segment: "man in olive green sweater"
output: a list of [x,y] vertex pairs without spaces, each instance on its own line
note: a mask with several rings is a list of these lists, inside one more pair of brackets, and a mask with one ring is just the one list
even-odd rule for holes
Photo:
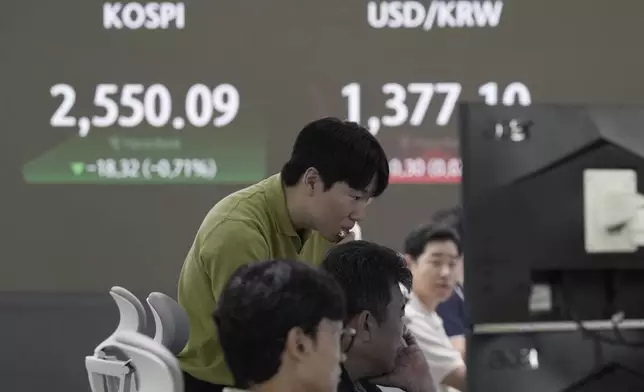
[[179,280],[178,301],[188,314],[191,328],[189,341],[179,358],[184,373],[186,392],[221,391],[224,386],[234,386],[235,382],[225,362],[212,315],[222,289],[233,272],[239,267],[248,263],[270,259],[286,259],[297,260],[317,265],[333,244],[352,240],[353,235],[349,230],[364,217],[366,207],[373,197],[381,195],[388,185],[388,160],[378,141],[364,128],[356,124],[332,118],[324,118],[305,125],[296,139],[290,159],[280,173],[222,199],[210,210],[198,231],[184,263]]

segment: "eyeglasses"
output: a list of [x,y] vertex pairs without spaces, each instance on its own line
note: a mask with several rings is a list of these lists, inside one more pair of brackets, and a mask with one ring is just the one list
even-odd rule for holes
[[342,352],[346,354],[347,353],[349,352],[354,342],[357,331],[355,329],[351,328],[346,328],[342,331],[340,340],[341,344]]

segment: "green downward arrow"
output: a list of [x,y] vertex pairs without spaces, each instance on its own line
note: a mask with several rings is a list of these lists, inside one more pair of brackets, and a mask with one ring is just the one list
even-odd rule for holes
[[83,174],[84,173],[85,165],[83,162],[72,162],[70,165],[71,170],[75,176],[78,176]]

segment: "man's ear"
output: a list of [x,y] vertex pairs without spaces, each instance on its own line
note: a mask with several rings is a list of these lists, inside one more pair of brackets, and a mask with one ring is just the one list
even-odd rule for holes
[[410,269],[412,272],[416,264],[414,260],[411,255],[407,254],[404,254],[404,259],[408,269]]
[[298,363],[311,354],[313,350],[313,345],[314,343],[311,337],[304,333],[302,329],[298,327],[293,327],[287,334],[284,350],[285,355],[287,355]]
[[374,327],[375,327],[375,320],[371,312],[364,310],[357,315],[350,321],[348,326],[356,330],[355,341],[367,342],[371,341]]
[[321,178],[319,174],[318,170],[313,167],[309,167],[305,172],[303,176],[303,183],[311,196],[320,182],[321,184]]

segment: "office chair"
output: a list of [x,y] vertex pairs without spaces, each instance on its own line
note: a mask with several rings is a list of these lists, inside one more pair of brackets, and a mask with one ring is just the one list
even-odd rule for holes
[[119,332],[113,336],[112,347],[117,349],[125,354],[129,359],[129,363],[136,371],[139,387],[138,392],[184,392],[184,386],[183,376],[177,359],[169,350],[159,343],[148,337],[140,333],[132,332]]
[[110,294],[116,303],[119,311],[119,322],[115,331],[95,348],[94,354],[85,358],[85,364],[92,392],[129,392],[135,382],[133,375],[133,370],[128,364],[128,359],[124,357],[122,353],[113,349],[113,343],[114,337],[123,332],[131,332],[142,333],[147,323],[145,310],[139,299],[134,294],[121,287],[115,286],[110,290]]
[[160,292],[153,292],[147,298],[147,302],[151,309],[155,322],[155,333],[154,340],[167,348],[170,352],[176,356],[180,353],[188,342],[189,334],[189,320],[187,315],[181,306],[172,298]]

